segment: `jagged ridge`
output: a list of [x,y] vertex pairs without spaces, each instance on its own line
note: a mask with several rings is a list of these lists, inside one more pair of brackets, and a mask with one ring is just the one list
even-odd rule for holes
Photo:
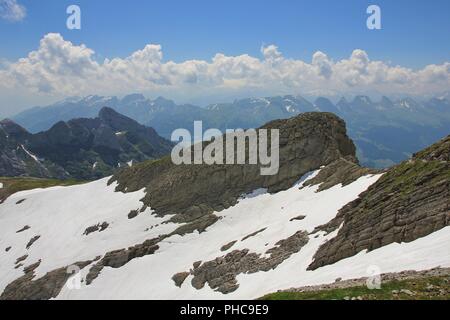
[[94,179],[103,177],[112,174],[118,166],[127,166],[130,161],[138,162],[163,156],[170,152],[172,146],[171,142],[159,136],[153,128],[146,127],[118,113],[112,109],[106,107],[101,109],[97,118],[93,119],[83,118],[57,123],[47,131],[31,134],[21,127],[10,120],[6,120],[0,123],[0,148],[2,155],[0,161],[0,175],[7,176],[29,176],[51,178],[61,178]]
[[277,192],[291,187],[298,178],[309,172],[319,168],[345,156],[356,164],[355,147],[347,135],[344,121],[330,113],[306,113],[290,119],[273,121],[260,128],[265,129],[280,129],[280,161],[279,174],[272,176],[260,176],[260,165],[183,165],[177,166],[172,163],[170,157],[154,162],[141,164],[123,171],[114,176],[110,182],[117,181],[119,185],[117,191],[130,192],[146,188],[146,195],[143,201],[160,215],[175,214],[172,221],[177,222],[194,222],[203,228],[205,227],[204,220],[215,221],[211,216],[212,211],[220,211],[235,204],[238,198],[243,194],[251,192],[259,188],[266,188],[271,192]]

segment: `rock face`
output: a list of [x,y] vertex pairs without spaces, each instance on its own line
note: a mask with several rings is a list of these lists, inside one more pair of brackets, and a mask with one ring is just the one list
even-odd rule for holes
[[85,230],[83,234],[83,235],[87,235],[86,236],[94,232],[101,232],[105,230],[109,227],[109,224],[106,222],[102,222],[104,223],[99,224],[101,223],[95,224],[97,225],[90,226],[87,228]]
[[54,177],[63,178],[67,176],[62,168],[48,161],[42,160],[37,160],[37,157],[28,150],[26,141],[33,136],[24,129],[10,120],[7,119],[0,122],[0,176],[16,176],[27,175],[39,177]]
[[182,273],[178,273],[173,276],[172,279],[177,287],[181,287],[186,278],[190,275],[188,272],[180,272]]
[[38,235],[36,236],[35,236],[32,238],[30,240],[27,244],[26,247],[26,249],[28,249],[41,237]]
[[[0,300],[48,300],[57,296],[66,282],[73,275],[68,272],[68,267],[59,268],[48,273],[42,277],[34,281],[35,275],[35,270],[40,264],[40,260],[24,269],[24,275],[8,285],[0,296]],[[76,262],[73,265],[81,269],[90,264],[92,261]]]
[[154,129],[142,125],[120,114],[109,108],[103,108],[96,119],[74,119],[67,122],[58,122],[47,131],[35,134],[31,134],[8,119],[0,122],[0,176],[26,176],[60,178],[95,179],[110,175],[120,166],[127,166],[132,162],[138,162],[158,158],[169,153],[172,146],[171,142],[159,136]]
[[[90,271],[87,277],[87,284],[91,283],[105,266],[119,268],[134,258],[154,253],[159,247],[157,243],[174,234],[183,235],[196,231],[203,232],[206,228],[217,221],[218,217],[211,213],[215,210],[220,210],[234,205],[243,193],[248,193],[259,188],[268,188],[272,193],[289,188],[304,174],[344,157],[356,162],[354,145],[347,136],[344,122],[334,115],[327,113],[308,113],[291,119],[271,122],[262,128],[280,130],[280,167],[279,174],[274,176],[261,176],[259,165],[235,165],[231,166],[221,165],[173,165],[170,158],[165,158],[152,162],[147,162],[125,169],[112,178],[111,182],[117,180],[119,184],[116,190],[126,192],[132,192],[146,187],[146,195],[142,201],[159,215],[175,214],[171,221],[184,224],[170,234],[161,236],[130,248],[107,253]],[[268,259],[261,258],[256,254],[243,253],[247,260],[258,263],[258,268],[267,270],[279,264],[294,251],[290,249],[291,239],[280,241],[277,247],[267,252],[272,256]],[[298,240],[295,247],[301,247],[307,239],[301,232],[292,237]],[[236,287],[227,282],[221,286],[220,291],[232,292]],[[244,265],[242,269],[247,269],[249,265]],[[259,232],[247,236],[253,236]],[[224,250],[230,249],[224,246]]]
[[[303,231],[299,231],[290,237],[279,241],[276,246],[266,251],[266,253],[269,257],[263,257],[259,254],[251,253],[248,249],[232,251],[226,255],[204,263],[195,267],[191,272],[193,276],[192,282],[192,286],[197,289],[202,289],[207,282],[212,289],[225,294],[235,291],[239,286],[236,276],[242,273],[255,273],[261,271],[267,271],[274,269],[293,254],[301,250],[302,247],[307,244],[309,239],[307,233]],[[184,273],[180,273],[173,277],[178,279],[180,274],[188,276]]]
[[331,163],[324,168],[320,170],[319,174],[315,177],[305,182],[303,186],[308,186],[319,185],[318,192],[322,191],[330,188],[336,185],[341,184],[345,186],[353,182],[362,176],[377,173],[377,170],[365,168],[361,167],[350,158],[349,160],[344,158],[341,158]]
[[126,264],[133,259],[153,254],[159,249],[158,243],[166,237],[162,236],[163,237],[147,240],[142,243],[129,248],[112,251],[105,254],[90,270],[86,278],[86,284],[88,285],[92,283],[97,277],[103,269],[105,267],[119,268]]
[[363,250],[373,250],[391,243],[409,242],[450,225],[450,135],[443,140],[413,156],[412,159],[390,169],[374,184],[356,200],[350,203],[341,209],[337,217],[321,229],[329,232],[337,229],[343,223],[336,237],[324,244],[318,251],[309,269],[313,270],[351,256]]
[[214,210],[219,211],[234,205],[242,194],[249,193],[259,188],[266,188],[271,192],[276,192],[289,188],[303,175],[344,157],[356,163],[354,143],[347,137],[345,123],[335,115],[328,113],[306,113],[290,119],[273,121],[265,125],[261,129],[280,129],[280,164],[278,174],[273,176],[261,176],[259,165],[174,165],[169,157],[151,163],[146,162],[120,172],[113,177],[110,182],[118,181],[117,191],[130,192],[146,188],[146,195],[142,202],[151,207],[160,215],[175,214],[171,221],[189,223],[205,225],[205,217],[209,217],[207,223],[215,221],[210,215]]

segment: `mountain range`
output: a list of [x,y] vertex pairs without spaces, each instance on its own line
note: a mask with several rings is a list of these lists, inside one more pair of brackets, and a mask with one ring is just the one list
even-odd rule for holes
[[78,118],[67,121],[59,121],[53,125],[48,130],[33,134],[11,120],[4,120],[0,122],[0,176],[27,176],[66,179],[65,178],[87,179],[91,180],[112,174],[119,167],[128,166],[144,160],[158,158],[169,153],[172,146],[171,142],[159,136],[153,128],[144,126],[133,120],[118,113],[110,108],[104,107],[99,110],[97,118]]
[[[329,284],[381,273],[399,273],[409,270],[420,271],[450,266],[450,178],[450,135],[414,155],[409,159],[385,171],[364,168],[358,163],[355,145],[348,135],[344,121],[331,113],[307,112],[291,118],[271,121],[259,129],[280,129],[280,163],[278,175],[260,176],[260,165],[174,165],[169,156],[153,161],[146,161],[116,172],[112,177],[74,186],[23,191],[10,194],[0,206],[0,299],[254,299],[269,293],[288,288]],[[448,290],[441,295],[448,298]]]
[[112,97],[90,96],[82,98],[70,98],[49,106],[32,108],[14,117],[13,120],[33,133],[46,130],[59,121],[65,121],[80,117],[95,117],[102,107],[107,106],[147,126],[153,127],[161,136],[169,139],[174,130],[180,128],[192,129],[194,120],[202,120],[205,128],[217,128],[221,130],[240,128],[256,128],[271,120],[289,118],[304,112],[315,111],[323,111],[335,113],[346,121],[350,137],[354,140],[357,147],[357,155],[363,165],[378,168],[389,167],[408,158],[414,153],[446,135],[450,126],[450,101],[444,97],[436,98],[420,101],[410,98],[391,100],[385,96],[379,101],[372,101],[368,96],[357,96],[350,101],[344,98],[335,103],[326,98],[320,97],[311,102],[299,96],[284,96],[261,98],[253,98],[237,100],[231,103],[220,103],[202,107],[189,104],[178,105],[172,101],[160,97],[154,100],[148,99],[139,94],[132,94],[122,98]]

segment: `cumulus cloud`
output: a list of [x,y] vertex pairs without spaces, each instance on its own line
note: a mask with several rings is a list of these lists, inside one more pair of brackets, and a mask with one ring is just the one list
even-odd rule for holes
[[260,58],[248,55],[228,56],[218,52],[211,60],[189,60],[178,63],[171,61],[164,61],[161,45],[149,44],[125,58],[106,59],[98,63],[94,58],[94,51],[84,45],[76,45],[66,40],[59,34],[46,34],[41,40],[39,48],[17,61],[6,64],[0,70],[0,90],[5,88],[43,95],[66,96],[92,94],[118,94],[136,92],[163,94],[187,100],[203,96],[223,96],[227,94],[258,93],[266,95],[290,93],[315,94],[334,92],[341,94],[380,92],[384,94],[430,94],[446,91],[450,86],[450,62],[439,65],[429,65],[420,70],[414,70],[399,66],[393,66],[382,61],[372,61],[366,52],[356,48],[346,60],[334,61],[321,51],[314,53],[310,62],[285,58],[275,45],[262,46]]
[[331,77],[333,71],[332,68],[332,62],[328,59],[327,55],[320,51],[318,51],[313,55],[312,64],[318,68],[318,74],[321,75],[327,79]]
[[0,0],[0,18],[1,18],[8,21],[15,22],[20,21],[24,19],[26,15],[26,8],[15,0]]

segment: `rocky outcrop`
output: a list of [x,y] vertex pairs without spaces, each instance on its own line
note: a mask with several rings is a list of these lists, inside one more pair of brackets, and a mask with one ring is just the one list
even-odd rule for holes
[[436,144],[415,155],[412,159],[390,169],[374,184],[356,200],[348,204],[340,210],[336,218],[318,229],[330,232],[337,229],[343,224],[336,237],[330,240],[321,247],[315,255],[314,260],[309,268],[313,270],[354,255],[363,250],[373,250],[391,243],[410,242],[450,225],[450,163],[449,159],[450,151],[450,135]]
[[[280,164],[278,174],[273,176],[261,176],[259,165],[174,165],[169,157],[153,162],[146,162],[127,169],[115,175],[110,182],[118,181],[117,191],[131,192],[146,188],[146,195],[143,200],[146,205],[150,206],[159,215],[173,214],[172,222],[197,224],[204,222],[203,217],[210,216],[213,211],[220,211],[237,203],[240,196],[260,188],[266,188],[271,192],[277,192],[289,188],[303,175],[344,157],[356,163],[354,143],[347,136],[344,122],[335,115],[328,113],[306,113],[296,117],[285,120],[279,120],[268,123],[261,129],[280,129]],[[212,217],[207,222],[214,221]]]
[[19,230],[17,231],[16,232],[16,233],[20,233],[25,231],[31,228],[30,227],[30,226],[27,225],[25,226]]
[[[224,256],[200,264],[196,264],[191,272],[193,278],[191,283],[194,288],[199,289],[203,288],[207,282],[212,289],[225,294],[232,292],[238,289],[239,285],[236,279],[236,276],[243,273],[255,273],[261,271],[265,272],[274,269],[293,254],[299,252],[303,246],[307,244],[309,239],[307,233],[303,231],[299,231],[290,237],[279,241],[274,247],[266,251],[267,258],[263,257],[259,254],[250,252],[248,249],[233,251]],[[178,278],[182,274],[187,277],[186,273],[180,273],[174,276]]]
[[173,276],[172,279],[177,287],[181,287],[185,280],[190,274],[189,272],[180,272],[182,273],[178,273]]
[[162,238],[154,238],[156,239],[147,240],[141,244],[136,245],[125,249],[116,250],[106,253],[90,270],[86,277],[86,284],[88,285],[92,283],[98,276],[105,266],[106,267],[119,268],[126,264],[133,259],[153,254],[159,249],[158,242],[162,240]]
[[[40,261],[39,261],[23,269],[25,274],[8,285],[0,296],[0,300],[48,300],[56,297],[59,293],[66,282],[73,275],[68,272],[68,267],[59,268],[48,273],[42,277],[34,281],[36,268],[40,266]],[[92,261],[76,262],[72,265],[81,269],[92,263]]]
[[27,251],[40,237],[40,235],[37,235],[30,239],[26,246]]
[[135,210],[131,210],[128,215],[128,219],[133,219],[137,217],[139,215],[139,211]]
[[237,243],[237,240],[233,241],[232,241],[222,246],[220,250],[223,252],[227,251]]
[[17,258],[15,263],[16,265],[24,261],[28,258],[28,255],[24,255],[22,256],[18,258]]
[[244,241],[259,234],[260,233],[264,232],[267,228],[263,228],[248,235],[241,239],[243,240],[240,241]]
[[317,176],[305,182],[302,186],[308,186],[319,185],[318,192],[326,190],[336,185],[341,184],[345,186],[353,182],[359,178],[366,175],[370,174],[374,174],[378,172],[378,170],[371,169],[367,168],[363,168],[353,161],[352,157],[348,158],[350,159],[342,158],[338,159],[325,167],[321,169]]
[[101,223],[101,224],[99,223],[97,224],[89,227],[85,229],[83,235],[87,235],[86,236],[94,232],[101,232],[105,230],[109,227],[109,223],[105,222]]

